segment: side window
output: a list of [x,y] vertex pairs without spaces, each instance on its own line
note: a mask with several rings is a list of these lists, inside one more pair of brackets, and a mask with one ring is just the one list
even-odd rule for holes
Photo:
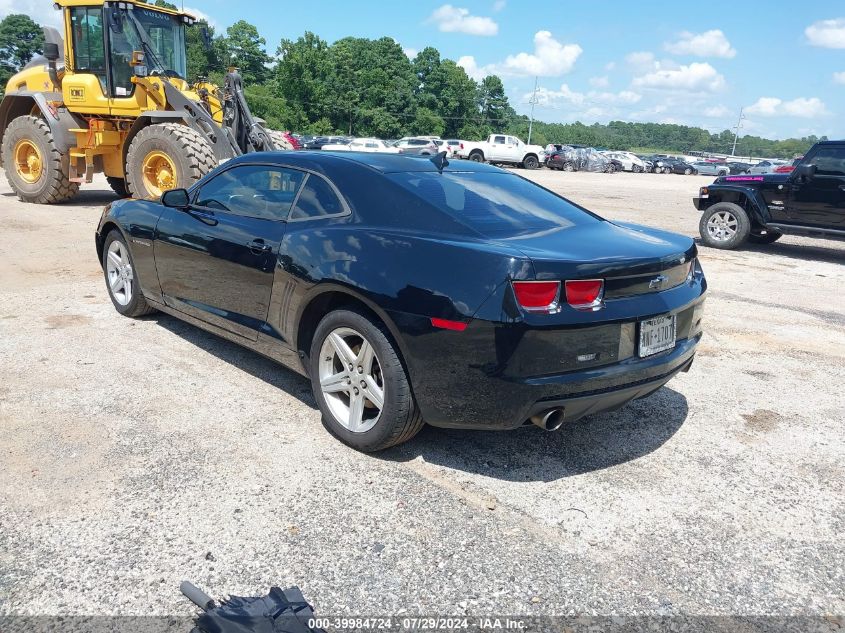
[[808,163],[816,166],[818,175],[845,177],[845,148],[837,147],[822,147],[818,151]]
[[505,137],[503,136],[495,136],[494,139],[494,144],[505,144]]
[[88,73],[96,75],[105,91],[106,85],[106,70],[102,8],[74,7],[70,10],[74,57],[74,70],[79,73]]
[[309,174],[306,182],[289,217],[290,220],[298,220],[315,218],[340,214],[344,212],[345,208],[332,187],[326,180],[321,177]]
[[194,204],[199,206],[243,216],[272,220],[285,220],[300,187],[305,177],[304,173],[293,169],[261,165],[244,165],[232,168],[221,173],[202,186],[197,193]]

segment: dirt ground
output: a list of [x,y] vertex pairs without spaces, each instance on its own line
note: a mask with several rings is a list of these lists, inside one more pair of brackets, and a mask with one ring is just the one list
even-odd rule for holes
[[[0,181],[0,614],[186,614],[192,611],[178,592],[179,581],[189,578],[212,593],[257,594],[274,585],[299,585],[320,614],[730,614],[825,615],[845,613],[845,433],[845,243],[793,238],[733,252],[700,249],[710,286],[704,338],[692,369],[646,400],[545,433],[532,427],[505,434],[426,429],[414,441],[376,456],[361,455],[334,441],[322,428],[307,381],[273,363],[165,315],[134,321],[120,317],[110,304],[94,250],[94,230],[103,205],[114,198],[102,179],[87,187],[72,203],[53,207],[21,204]],[[711,177],[538,172],[528,176],[609,218],[637,222],[696,236],[698,219],[690,198]]]

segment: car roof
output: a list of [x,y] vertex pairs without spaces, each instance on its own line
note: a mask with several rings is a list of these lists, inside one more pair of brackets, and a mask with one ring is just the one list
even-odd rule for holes
[[[226,165],[242,163],[274,163],[321,171],[341,168],[352,163],[383,173],[424,172],[438,172],[430,157],[380,153],[367,153],[361,152],[335,153],[318,150],[298,150],[294,151],[262,152],[246,154],[231,160]],[[486,164],[460,160],[451,160],[443,171],[447,172],[503,173],[504,170]]]

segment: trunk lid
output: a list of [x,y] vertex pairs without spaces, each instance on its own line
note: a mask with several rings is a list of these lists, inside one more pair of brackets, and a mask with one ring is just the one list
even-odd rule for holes
[[673,233],[632,224],[607,221],[516,236],[498,241],[519,250],[533,262],[536,280],[605,279],[605,297],[609,299],[665,290],[681,284],[686,280],[691,261],[698,253],[692,238]]

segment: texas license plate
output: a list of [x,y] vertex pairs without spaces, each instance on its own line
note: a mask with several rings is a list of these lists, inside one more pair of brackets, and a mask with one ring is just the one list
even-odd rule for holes
[[646,357],[674,347],[676,342],[676,315],[665,315],[646,320],[640,322],[639,353],[639,357]]

